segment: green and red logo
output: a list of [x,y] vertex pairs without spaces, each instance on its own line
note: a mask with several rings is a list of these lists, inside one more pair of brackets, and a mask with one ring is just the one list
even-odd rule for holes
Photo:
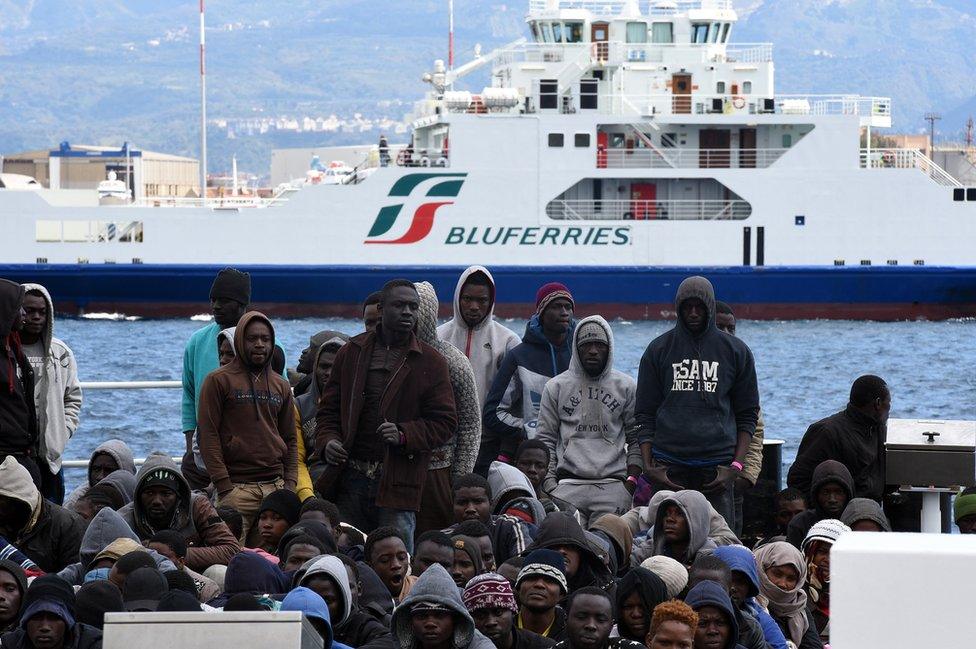
[[[394,239],[380,239],[392,230],[405,206],[405,202],[381,208],[364,242],[368,244],[410,244],[420,241],[429,235],[432,229],[436,212],[441,206],[452,205],[454,201],[435,200],[424,202],[416,208],[408,228],[402,235]],[[438,179],[427,191],[424,197],[431,198],[457,198],[467,173],[415,173],[400,177],[390,190],[389,197],[410,197],[419,186],[427,181]]]

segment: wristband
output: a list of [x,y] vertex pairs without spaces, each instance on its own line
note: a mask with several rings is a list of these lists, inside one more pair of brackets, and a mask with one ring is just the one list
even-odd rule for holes
[[744,465],[740,462],[736,460],[734,460],[731,464],[730,466],[740,472],[744,471]]
[[506,463],[510,463],[510,459],[507,455],[499,454],[496,459],[501,462]]
[[638,482],[638,477],[633,475],[632,475],[628,477],[626,481],[628,482],[636,485]]
[[406,444],[406,439],[405,434],[401,431],[399,431],[399,442],[401,446],[405,446]]

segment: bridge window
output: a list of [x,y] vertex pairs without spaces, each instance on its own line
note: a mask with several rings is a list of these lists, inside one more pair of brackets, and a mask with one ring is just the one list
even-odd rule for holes
[[553,42],[553,37],[551,24],[547,22],[539,23],[542,31],[543,39],[544,42],[549,43]]
[[556,22],[552,24],[553,34],[553,38],[554,42],[559,43],[563,43],[563,28],[562,23]]
[[631,43],[646,43],[648,37],[647,24],[643,22],[628,22],[627,25],[626,42]]
[[731,28],[731,23],[725,23],[723,29],[723,34],[720,42],[726,43],[728,42]]
[[651,39],[653,43],[665,43],[663,44],[673,43],[673,23],[669,22],[656,22],[652,24]]
[[721,23],[712,23],[710,28],[709,35],[709,42],[714,44],[718,42],[721,27]]
[[564,25],[564,30],[565,42],[570,43],[578,43],[583,42],[583,22],[566,22]]
[[707,38],[710,25],[706,23],[707,24],[693,24],[692,29],[691,42],[697,44],[703,44],[707,43]]

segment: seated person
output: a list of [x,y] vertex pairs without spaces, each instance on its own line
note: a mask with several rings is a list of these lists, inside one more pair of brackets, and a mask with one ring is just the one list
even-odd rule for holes
[[698,616],[692,608],[680,600],[670,600],[655,607],[651,616],[650,630],[644,643],[650,649],[693,649],[695,637],[698,626]]
[[838,519],[854,495],[854,484],[852,476],[846,466],[834,460],[826,460],[818,465],[813,471],[810,498],[813,507],[797,515],[790,521],[787,531],[787,540],[798,548],[812,525],[818,521],[829,518]]
[[708,537],[710,526],[710,508],[708,500],[699,492],[691,490],[681,490],[662,502],[658,508],[652,535],[655,554],[665,555],[678,561],[687,567],[691,566],[700,550],[713,550],[717,545]]

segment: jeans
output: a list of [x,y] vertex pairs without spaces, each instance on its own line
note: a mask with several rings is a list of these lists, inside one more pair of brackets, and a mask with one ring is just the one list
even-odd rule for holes
[[408,552],[413,553],[414,537],[416,526],[416,513],[412,511],[394,509],[375,506],[380,480],[379,476],[372,478],[354,468],[346,468],[336,482],[336,497],[335,502],[344,522],[354,526],[366,535],[378,527],[388,526],[396,528],[403,536]]
[[[691,467],[676,465],[669,465],[663,462],[657,463],[666,466],[669,479],[683,488],[702,492],[715,510],[723,517],[730,528],[735,524],[734,494],[734,481],[730,481],[724,490],[718,493],[705,493],[702,487],[715,479],[717,473],[715,467]],[[655,491],[670,488],[659,484],[655,486]]]

